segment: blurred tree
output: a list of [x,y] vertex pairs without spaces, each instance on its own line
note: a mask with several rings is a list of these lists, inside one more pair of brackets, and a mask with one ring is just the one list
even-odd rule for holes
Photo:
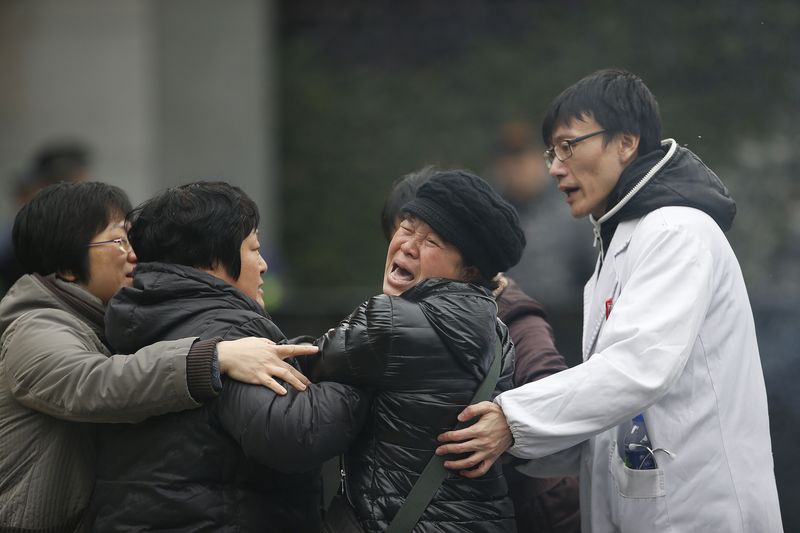
[[[792,95],[798,85],[800,6],[794,2],[710,2],[702,10],[688,9],[680,2],[655,4],[566,1],[557,3],[470,1],[454,5],[442,2],[358,2],[350,0],[333,4],[316,1],[280,3],[281,132],[285,214],[283,245],[292,282],[303,286],[378,285],[385,250],[377,225],[377,214],[390,181],[426,163],[467,167],[482,173],[488,164],[494,132],[508,118],[525,117],[537,124],[549,100],[569,83],[598,68],[618,65],[640,74],[660,99],[665,133],[691,148],[715,167],[733,161],[742,142],[780,135],[787,124],[778,117],[799,111]],[[749,190],[736,170],[722,177],[734,192]],[[775,219],[762,221],[774,230],[782,224],[778,210],[770,210]]]

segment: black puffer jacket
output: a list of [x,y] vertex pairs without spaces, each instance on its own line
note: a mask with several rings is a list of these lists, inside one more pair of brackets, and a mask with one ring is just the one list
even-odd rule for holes
[[[320,484],[318,467],[327,459],[343,452],[362,425],[368,402],[356,388],[336,383],[319,383],[300,393],[288,386],[289,394],[280,397],[266,388],[227,380],[218,399],[196,410],[152,418],[140,424],[103,427],[95,499],[98,514],[96,526],[97,531],[130,531],[139,530],[301,532],[320,530]],[[192,268],[154,263],[138,265],[132,289],[123,289],[110,303],[106,319],[108,341],[123,351],[159,340],[182,338],[190,332],[203,338],[220,337],[234,339],[252,335],[283,341],[283,334],[255,302],[225,282]]]
[[[513,349],[505,326],[496,319],[496,306],[490,292],[475,286],[441,279],[429,279],[398,297],[379,295],[362,304],[339,326],[317,341],[322,351],[313,363],[312,379],[337,381],[371,387],[375,391],[368,421],[346,458],[346,487],[348,496],[367,531],[380,532],[386,529],[437,447],[437,435],[452,428],[460,411],[468,404],[487,372],[498,349],[498,334],[502,340],[504,365],[496,393],[510,388],[513,369]],[[490,532],[515,531],[512,505],[500,464],[496,463],[484,477],[473,480],[454,474],[449,475],[422,516],[414,532]]]

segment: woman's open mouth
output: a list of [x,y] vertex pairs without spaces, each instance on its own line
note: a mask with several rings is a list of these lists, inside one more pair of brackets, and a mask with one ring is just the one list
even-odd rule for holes
[[390,273],[390,276],[396,280],[402,283],[406,283],[410,282],[414,280],[414,276],[412,273],[396,263],[393,263]]
[[416,277],[414,273],[396,262],[392,262],[390,267],[386,275],[386,284],[398,291],[398,293],[402,292],[413,286],[416,280]]

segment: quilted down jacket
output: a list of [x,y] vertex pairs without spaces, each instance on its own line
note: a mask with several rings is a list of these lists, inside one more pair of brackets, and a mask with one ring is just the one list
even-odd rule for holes
[[[286,385],[289,394],[280,397],[267,388],[226,380],[219,398],[194,411],[151,418],[140,424],[107,426],[101,434],[95,499],[98,531],[166,530],[201,531],[317,532],[321,523],[319,465],[344,451],[362,424],[368,403],[357,388],[337,383],[318,383],[301,393]],[[133,287],[121,290],[110,303],[106,321],[108,341],[120,349],[147,344],[157,340],[185,337],[187,331],[204,338],[234,339],[254,335],[282,342],[285,336],[254,301],[225,282],[193,268],[159,263],[144,263],[137,266]]]
[[[498,351],[498,335],[502,343],[503,370],[495,393],[510,388],[513,369],[513,348],[506,328],[496,317],[497,309],[490,292],[477,286],[441,279],[428,279],[399,296],[378,295],[363,303],[342,323],[317,341],[321,351],[312,363],[311,380],[333,380],[370,388],[374,394],[368,420],[345,459],[345,483],[346,493],[367,532],[380,532],[386,529],[437,447],[437,435],[452,428],[460,411],[468,405]],[[515,531],[512,505],[500,464],[496,463],[487,474],[477,479],[468,479],[453,473],[446,478],[415,528],[414,532],[490,532]]]

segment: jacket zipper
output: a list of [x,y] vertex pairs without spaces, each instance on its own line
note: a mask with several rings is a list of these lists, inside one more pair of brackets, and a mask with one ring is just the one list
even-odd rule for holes
[[602,264],[604,258],[603,245],[601,235],[601,225],[615,214],[635,196],[650,180],[672,157],[677,149],[677,142],[671,138],[660,141],[662,146],[670,145],[667,152],[640,180],[614,207],[598,219],[595,219],[593,215],[589,214],[589,219],[593,227],[594,240],[593,247],[597,246],[600,241],[600,260]]
[[344,494],[347,501],[352,509],[354,506],[349,493],[347,480],[346,465],[346,458],[342,454],[340,464],[340,470],[342,493]]

